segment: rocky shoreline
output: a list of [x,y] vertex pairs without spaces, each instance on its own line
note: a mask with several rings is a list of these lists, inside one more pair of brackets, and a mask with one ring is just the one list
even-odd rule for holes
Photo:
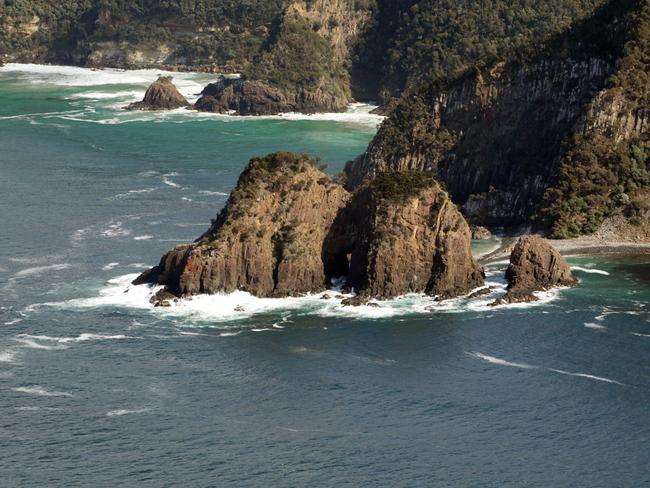
[[[344,281],[343,291],[356,295],[341,304],[358,306],[411,294],[426,294],[440,301],[473,294],[485,284],[484,270],[472,255],[470,226],[439,184],[428,175],[415,171],[383,173],[350,193],[342,184],[326,174],[306,154],[274,153],[265,157],[252,159],[242,174],[226,205],[206,232],[193,243],[176,247],[162,257],[159,264],[141,274],[132,284],[163,286],[150,300],[156,306],[170,306],[173,301],[198,295],[244,291],[261,298],[283,298],[326,292],[334,279]],[[515,246],[507,276],[509,283],[508,293],[494,305],[536,300],[535,292],[555,287],[577,284],[566,262],[551,246],[538,237],[525,237]]]

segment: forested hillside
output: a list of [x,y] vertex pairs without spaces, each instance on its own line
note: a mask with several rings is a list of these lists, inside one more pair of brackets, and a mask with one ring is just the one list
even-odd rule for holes
[[469,218],[477,223],[502,226],[533,225],[547,230],[555,237],[571,237],[595,232],[608,218],[617,218],[626,228],[625,233],[649,239],[648,213],[650,190],[649,140],[650,136],[650,6],[647,0],[612,0],[590,17],[533,49],[527,46],[504,61],[470,69],[455,78],[436,79],[407,90],[365,154],[347,167],[348,185],[353,188],[364,179],[385,171],[416,169],[434,173],[442,181]]

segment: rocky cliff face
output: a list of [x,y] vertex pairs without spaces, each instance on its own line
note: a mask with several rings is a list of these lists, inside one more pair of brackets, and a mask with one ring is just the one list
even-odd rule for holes
[[551,246],[538,236],[524,236],[518,241],[511,255],[510,264],[506,272],[506,277],[508,281],[508,287],[506,295],[494,304],[526,302],[531,302],[539,300],[533,293],[559,287],[578,287],[578,280],[574,277],[566,260]]
[[240,179],[227,204],[208,232],[193,244],[178,247],[164,256],[159,265],[141,276],[136,283],[155,283],[166,286],[167,291],[177,296],[185,296],[242,290],[260,297],[289,296],[324,290],[328,285],[326,274],[331,258],[323,247],[326,234],[338,212],[348,202],[349,194],[317,168],[308,157],[283,153],[277,153],[264,158],[252,160]]
[[[490,225],[517,225],[527,223],[541,209],[546,191],[556,183],[568,148],[566,141],[574,135],[595,130],[608,134],[613,146],[625,140],[647,138],[650,115],[647,98],[631,100],[610,91],[626,60],[625,46],[639,37],[638,27],[646,22],[639,14],[639,2],[612,1],[592,18],[551,42],[536,57],[495,64],[491,68],[471,72],[452,82],[432,84],[406,94],[387,122],[382,127],[366,153],[346,167],[348,189],[356,188],[363,180],[383,171],[414,169],[432,172],[443,182],[457,204],[461,205],[466,216],[475,223]],[[648,43],[638,43],[636,50],[648,54]],[[636,63],[635,72],[642,73],[647,65]]]
[[189,106],[187,100],[179,92],[172,82],[171,77],[158,77],[160,78],[149,86],[142,101],[133,103],[126,107],[127,110],[171,110]]
[[469,226],[445,193],[435,181],[419,172],[396,172],[383,174],[356,192],[351,203],[333,228],[333,234],[344,246],[338,250],[340,254],[350,253],[350,269],[347,284],[362,297],[387,299],[410,293],[424,293],[444,299],[462,295],[483,284],[483,273],[471,255]]

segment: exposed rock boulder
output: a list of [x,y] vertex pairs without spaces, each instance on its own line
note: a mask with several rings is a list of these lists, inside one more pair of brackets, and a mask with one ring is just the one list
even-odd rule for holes
[[158,110],[171,110],[183,107],[186,107],[190,105],[183,95],[179,92],[173,83],[171,77],[161,76],[149,86],[142,101],[133,103],[126,107],[127,110],[155,111]]
[[471,240],[488,240],[492,237],[492,233],[486,228],[481,226],[471,225]]
[[293,92],[271,86],[263,82],[240,78],[238,79],[223,79],[215,83],[210,84],[203,90],[201,98],[195,103],[195,108],[200,111],[222,113],[231,113],[239,115],[275,115],[280,113],[297,112],[309,113],[324,112],[343,112],[347,106],[347,99],[339,98],[317,89],[312,91],[297,89]]
[[387,299],[410,293],[425,293],[443,298],[449,298],[465,294],[483,284],[484,277],[481,269],[471,256],[469,227],[448,196],[433,179],[420,172],[401,172],[397,173],[383,173],[356,193],[350,205],[341,214],[332,229],[327,244],[333,255],[350,255],[350,268],[347,286],[357,292],[360,297]]
[[263,158],[253,159],[241,176],[225,207],[206,234],[192,244],[178,247],[163,256],[158,266],[142,274],[134,284],[148,283],[164,285],[167,292],[177,296],[189,296],[197,294],[211,294],[241,290],[260,297],[289,296],[322,291],[328,287],[327,277],[333,258],[324,247],[325,237],[339,210],[348,202],[349,194],[328,176],[314,166],[314,162],[306,156],[287,153],[276,153]]
[[537,235],[521,237],[515,246],[511,255],[510,264],[506,272],[506,277],[509,283],[506,295],[502,299],[496,300],[495,305],[507,303],[530,302],[539,300],[533,293],[557,287],[578,287],[578,280],[574,277],[566,260],[550,245]]

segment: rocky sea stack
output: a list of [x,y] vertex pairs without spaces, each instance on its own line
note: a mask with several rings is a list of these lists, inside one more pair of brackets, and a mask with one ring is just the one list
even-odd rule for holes
[[174,297],[245,291],[259,297],[286,297],[321,292],[329,288],[331,279],[347,276],[347,289],[357,292],[359,305],[371,299],[389,299],[408,293],[426,293],[444,299],[466,294],[483,283],[483,272],[471,255],[469,226],[441,188],[432,178],[417,172],[387,173],[351,194],[317,167],[317,163],[304,154],[277,153],[251,160],[224,208],[208,231],[192,244],[179,246],[163,256],[159,265],[142,274],[134,283],[163,285],[164,289],[151,300],[155,305],[165,305]]
[[190,105],[172,82],[172,77],[168,76],[161,76],[149,86],[142,101],[133,103],[126,107],[127,110],[155,111],[160,110],[171,110],[184,107],[188,107]]
[[226,113],[241,115],[276,115],[280,113],[299,112],[305,113],[328,112],[343,112],[347,106],[347,99],[339,99],[332,95],[318,90],[309,91],[301,88],[291,91],[271,86],[267,83],[240,78],[238,79],[223,79],[215,83],[209,84],[203,91],[200,98],[195,105],[196,110],[207,112]]
[[561,254],[537,235],[520,237],[511,255],[510,264],[506,272],[506,277],[508,281],[508,289],[506,295],[494,304],[533,302],[539,300],[533,293],[559,287],[578,287],[578,281],[573,275],[569,265]]
[[483,283],[483,273],[471,255],[469,226],[441,187],[429,176],[420,171],[383,173],[356,192],[350,204],[341,215],[340,220],[332,229],[333,236],[346,247],[341,253],[351,255],[348,287],[355,290],[361,298],[376,298],[387,299],[410,293],[424,293],[444,299],[466,294]]

